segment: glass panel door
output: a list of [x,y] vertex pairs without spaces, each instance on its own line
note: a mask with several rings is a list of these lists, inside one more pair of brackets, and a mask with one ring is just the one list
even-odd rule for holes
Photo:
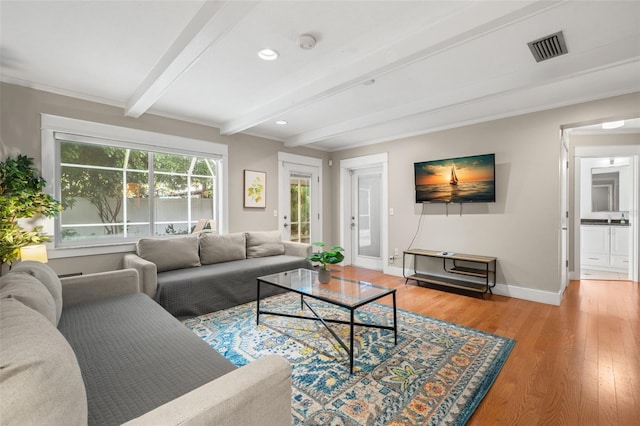
[[311,182],[312,176],[309,174],[291,173],[289,178],[290,200],[290,241],[306,243],[310,243],[311,201]]
[[381,247],[381,200],[382,170],[378,168],[367,168],[369,169],[354,170],[352,182],[354,200],[352,204],[352,227],[354,240],[352,246],[355,250],[353,254],[353,265],[381,270],[382,266]]
[[282,238],[290,241],[308,243],[321,241],[320,228],[320,202],[319,171],[318,167],[292,163],[284,161],[281,168],[280,185],[280,199],[279,203],[280,209],[279,213]]

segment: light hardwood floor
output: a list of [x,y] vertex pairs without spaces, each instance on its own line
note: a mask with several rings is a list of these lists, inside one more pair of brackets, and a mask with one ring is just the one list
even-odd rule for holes
[[478,298],[404,283],[404,279],[361,268],[332,266],[336,275],[362,280],[397,289],[398,308],[414,312],[515,339],[516,345],[492,387],[470,420],[468,425],[640,425],[640,284],[628,281],[571,281],[560,307],[500,296],[486,296],[484,301]]

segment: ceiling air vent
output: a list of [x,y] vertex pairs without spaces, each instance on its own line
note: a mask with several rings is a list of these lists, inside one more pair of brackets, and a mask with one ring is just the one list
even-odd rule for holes
[[528,43],[528,45],[536,61],[539,62],[546,60],[568,53],[562,31],[561,31]]

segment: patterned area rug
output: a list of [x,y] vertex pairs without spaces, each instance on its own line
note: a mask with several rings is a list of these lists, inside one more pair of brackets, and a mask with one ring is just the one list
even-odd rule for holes
[[[255,302],[186,320],[184,324],[238,367],[268,354],[280,354],[292,363],[293,396],[292,411],[293,425],[462,425],[466,423],[494,381],[515,344],[513,340],[405,311],[398,310],[398,344],[394,346],[393,331],[361,327],[355,327],[354,360],[354,374],[349,374],[349,356],[319,321],[264,315],[257,327]],[[261,308],[277,312],[310,315],[309,309],[300,312],[300,298],[292,292],[268,298],[261,302]],[[392,308],[378,303],[372,303],[356,310],[356,321],[366,323],[393,324]],[[348,320],[348,312],[326,303],[306,298],[323,317]],[[333,328],[348,346],[350,327],[332,323]]]

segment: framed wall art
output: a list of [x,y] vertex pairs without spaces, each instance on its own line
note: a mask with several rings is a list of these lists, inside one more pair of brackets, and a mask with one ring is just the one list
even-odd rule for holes
[[248,170],[244,170],[244,208],[266,208],[266,172]]

